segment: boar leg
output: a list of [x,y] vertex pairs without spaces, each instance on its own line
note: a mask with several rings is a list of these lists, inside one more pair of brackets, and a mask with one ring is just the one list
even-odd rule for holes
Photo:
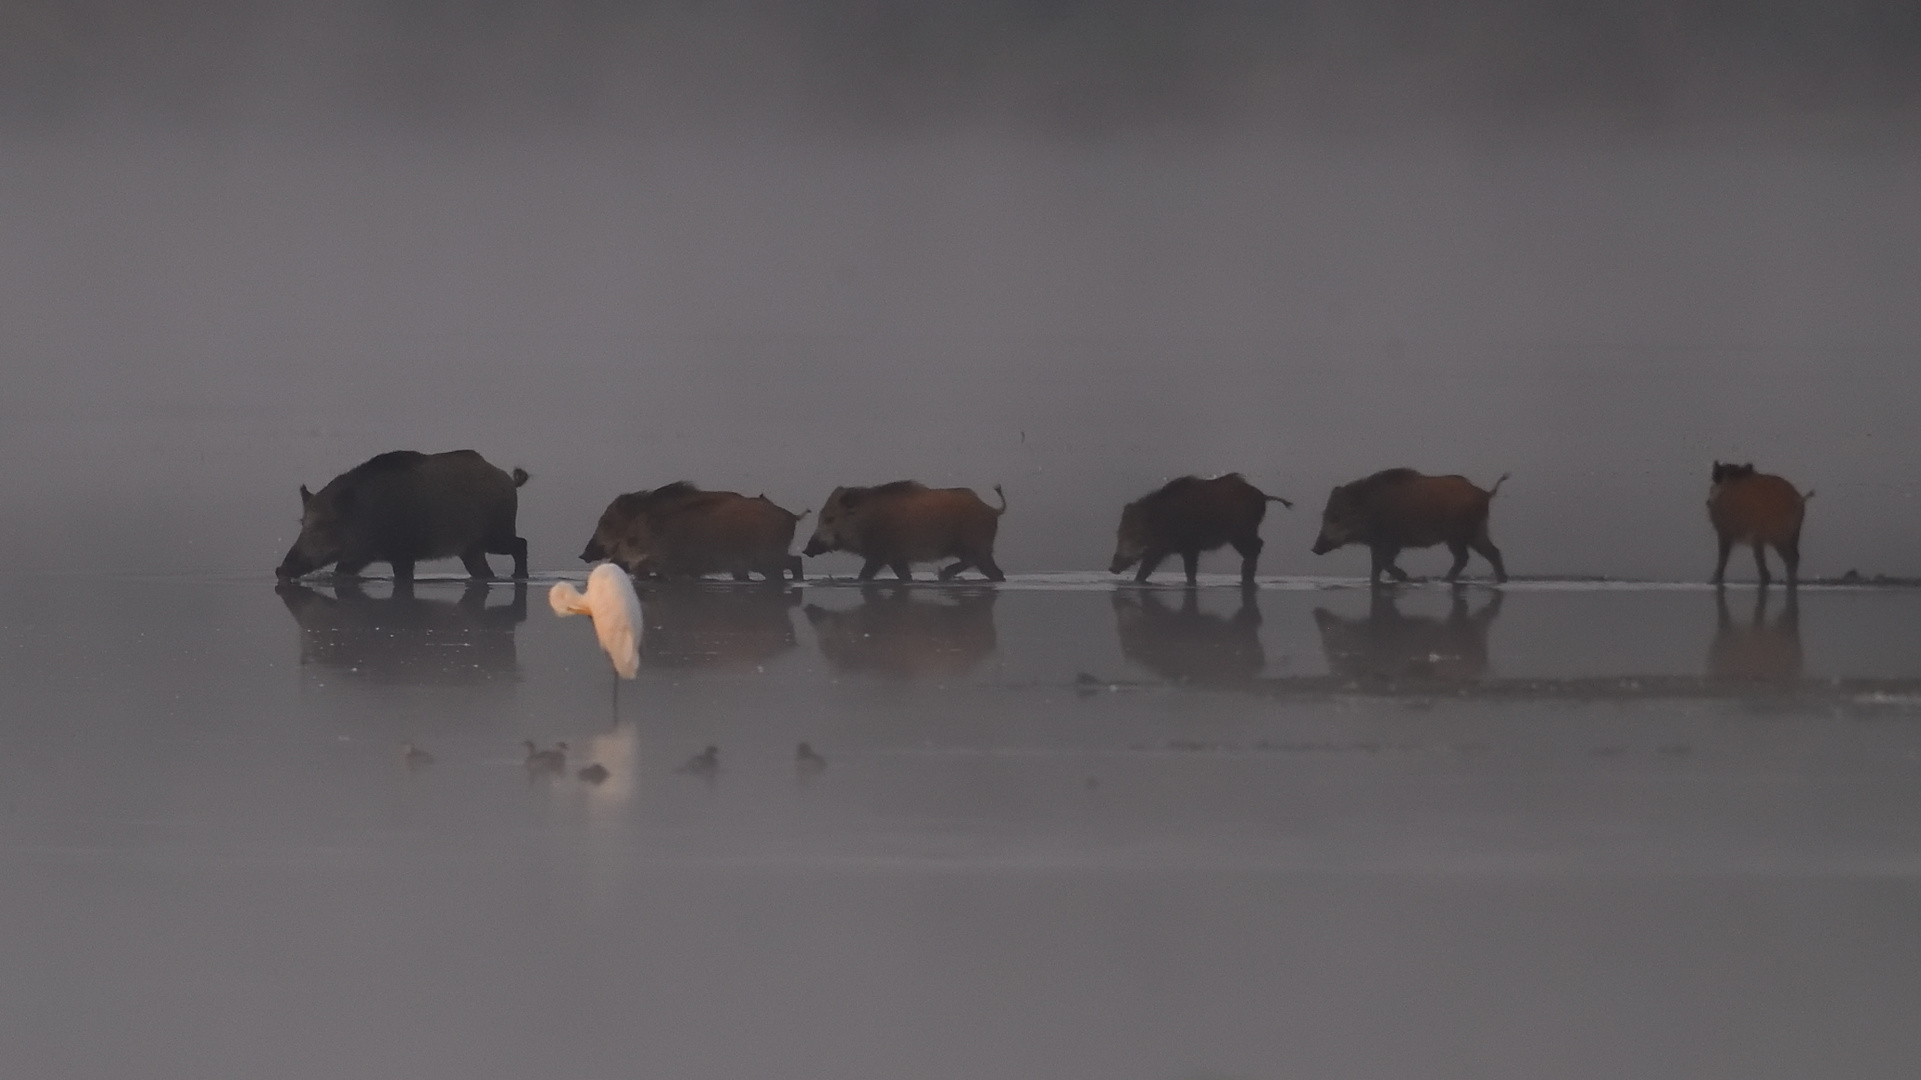
[[394,581],[397,585],[401,583],[409,583],[413,582],[415,564],[413,560],[402,559],[390,561]]
[[949,581],[972,565],[967,559],[962,558],[947,566],[940,568],[937,572],[938,579],[942,581]]
[[1232,545],[1243,558],[1241,572],[1242,585],[1253,585],[1256,574],[1258,559],[1264,547],[1264,543],[1257,535],[1241,540],[1232,541]]
[[745,582],[749,580],[750,572],[743,570],[735,570],[731,572],[731,579],[736,582]]
[[980,556],[975,560],[975,564],[990,581],[1001,582],[1006,581],[1006,576],[998,566],[991,554],[985,554]]
[[524,579],[528,577],[528,545],[524,538],[516,536],[512,541],[507,551],[494,552],[511,556],[513,560],[513,567],[512,576],[517,579]]
[[911,573],[911,569],[909,563],[903,561],[889,564],[889,566],[899,580],[904,582],[912,580]]
[[804,581],[803,560],[799,555],[791,555],[786,558],[785,567],[795,581]]
[[1719,552],[1716,568],[1710,582],[1717,586],[1723,585],[1726,566],[1731,554],[1733,543],[1732,536],[1722,535],[1718,537]]
[[479,549],[474,549],[460,554],[461,561],[472,579],[484,581],[493,579],[490,563],[486,561],[485,553]]
[[873,558],[867,558],[857,576],[857,580],[865,582],[873,580],[883,565],[881,560]]
[[350,578],[359,577],[361,573],[373,560],[356,556],[342,557],[336,563],[334,572],[336,576]]
[[1152,550],[1143,554],[1135,579],[1136,584],[1145,584],[1153,572],[1165,558],[1168,552],[1157,550]]
[[1191,587],[1197,585],[1198,562],[1199,554],[1198,550],[1191,549],[1180,552],[1187,586]]
[[1798,565],[1799,561],[1798,536],[1776,546],[1783,563],[1789,588],[1794,589],[1798,584]]
[[1396,581],[1401,582],[1408,580],[1408,574],[1394,563],[1400,551],[1399,546],[1379,545],[1370,548],[1372,559],[1372,568],[1371,581],[1378,582],[1382,573],[1386,573]]
[[1765,558],[1765,546],[1763,542],[1757,540],[1752,545],[1757,571],[1758,582],[1763,586],[1768,585],[1771,581]]
[[1461,541],[1449,540],[1447,545],[1454,558],[1453,564],[1446,574],[1444,579],[1450,582],[1457,580],[1469,560],[1469,552],[1467,543]]
[[1488,538],[1482,537],[1470,545],[1488,561],[1493,568],[1496,582],[1503,583],[1507,581],[1508,576],[1505,570],[1503,557],[1500,552]]

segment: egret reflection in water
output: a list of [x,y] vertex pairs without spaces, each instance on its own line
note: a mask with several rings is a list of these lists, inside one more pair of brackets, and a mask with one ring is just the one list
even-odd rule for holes
[[381,683],[439,685],[474,683],[518,675],[515,628],[527,619],[527,584],[523,581],[513,583],[508,604],[488,604],[492,586],[482,581],[463,582],[457,600],[423,596],[418,592],[431,586],[396,581],[390,596],[370,596],[356,580],[336,579],[330,595],[307,585],[283,581],[275,589],[301,630],[301,664],[317,665]]
[[1233,685],[1247,683],[1260,675],[1267,659],[1259,635],[1262,618],[1254,590],[1240,590],[1238,606],[1231,616],[1202,610],[1197,589],[1183,589],[1179,608],[1168,606],[1161,590],[1138,588],[1116,589],[1111,598],[1122,655],[1128,660],[1174,682],[1198,685]]
[[1500,611],[1504,595],[1496,589],[1478,609],[1470,610],[1465,587],[1456,587],[1451,590],[1449,613],[1443,618],[1402,613],[1395,590],[1374,590],[1366,618],[1350,620],[1318,606],[1313,613],[1330,673],[1338,677],[1366,682],[1423,681],[1462,682],[1480,679],[1490,671],[1488,634]]
[[804,608],[824,658],[835,668],[856,672],[869,672],[907,679],[956,677],[973,671],[997,649],[994,613],[997,591],[983,587],[940,588],[870,585],[861,589],[861,604],[840,610],[810,603]]
[[1788,588],[1781,610],[1771,621],[1768,615],[1772,591],[1764,587],[1756,590],[1750,618],[1744,622],[1734,620],[1724,589],[1716,589],[1717,629],[1708,653],[1707,674],[1711,680],[1789,686],[1800,682],[1804,671],[1797,591]]

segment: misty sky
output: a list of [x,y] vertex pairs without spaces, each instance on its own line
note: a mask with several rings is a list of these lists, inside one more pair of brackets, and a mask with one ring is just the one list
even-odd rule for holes
[[1509,481],[1492,526],[1515,572],[1705,577],[1714,551],[1701,503],[1714,457],[1749,459],[1817,491],[1804,543],[1809,573],[1921,573],[1913,410],[1921,380],[1921,5],[1221,4],[1175,15],[1151,4],[824,5],[363,4],[12,4],[0,13],[0,435],[9,454],[0,517],[18,566],[268,569],[292,537],[298,483],[316,484],[382,450],[472,448],[533,473],[520,516],[537,567],[567,567],[611,495],[683,477],[815,508],[833,485],[899,478],[1008,489],[1000,562],[1010,570],[1103,566],[1120,504],[1176,474],[1234,469],[1303,506],[1269,518],[1267,571],[1363,573],[1364,554],[1307,554],[1327,486],[1394,464]]

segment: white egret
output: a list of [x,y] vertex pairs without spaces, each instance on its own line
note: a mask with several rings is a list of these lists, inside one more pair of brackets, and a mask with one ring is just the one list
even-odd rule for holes
[[567,581],[555,584],[549,594],[550,605],[558,616],[586,615],[591,618],[600,644],[621,679],[635,679],[639,668],[639,647],[643,624],[640,604],[627,571],[611,563],[600,563],[590,572],[584,594]]

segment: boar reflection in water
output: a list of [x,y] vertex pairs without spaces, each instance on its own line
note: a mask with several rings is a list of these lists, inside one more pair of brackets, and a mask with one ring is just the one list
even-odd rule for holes
[[950,589],[927,595],[911,588],[870,586],[863,589],[861,605],[840,611],[809,603],[804,609],[816,635],[823,656],[836,668],[851,671],[869,671],[910,678],[959,676],[968,673],[994,652],[997,643],[993,612],[998,593],[988,588]]
[[1175,682],[1199,685],[1228,685],[1253,681],[1265,667],[1265,653],[1258,634],[1262,619],[1253,591],[1242,590],[1239,607],[1231,617],[1201,611],[1196,590],[1185,590],[1179,609],[1168,606],[1156,591],[1125,589],[1114,592],[1112,602],[1122,654],[1126,659]]
[[1483,606],[1470,614],[1465,589],[1453,588],[1449,612],[1445,618],[1402,614],[1393,593],[1375,592],[1366,619],[1348,619],[1318,607],[1314,612],[1329,672],[1338,677],[1361,680],[1468,681],[1483,677],[1489,669],[1488,635],[1502,605],[1502,594],[1497,590]]
[[525,581],[512,584],[509,604],[488,606],[489,584],[473,580],[465,584],[458,601],[418,598],[408,583],[396,583],[394,594],[383,599],[367,595],[357,585],[344,581],[336,585],[333,597],[299,584],[283,582],[275,588],[302,631],[301,663],[346,670],[383,682],[436,684],[482,681],[517,670],[515,627],[527,619],[527,587]]
[[1800,681],[1803,671],[1803,653],[1798,624],[1798,598],[1795,590],[1787,590],[1784,608],[1772,623],[1768,622],[1769,590],[1762,588],[1756,594],[1751,618],[1744,626],[1733,619],[1725,593],[1717,590],[1717,631],[1709,652],[1707,669],[1710,679],[1759,683],[1791,684]]
[[797,640],[790,612],[799,602],[799,592],[785,589],[704,587],[690,582],[667,582],[644,587],[640,595],[646,632],[642,660],[645,666],[674,668],[768,661],[797,646]]

